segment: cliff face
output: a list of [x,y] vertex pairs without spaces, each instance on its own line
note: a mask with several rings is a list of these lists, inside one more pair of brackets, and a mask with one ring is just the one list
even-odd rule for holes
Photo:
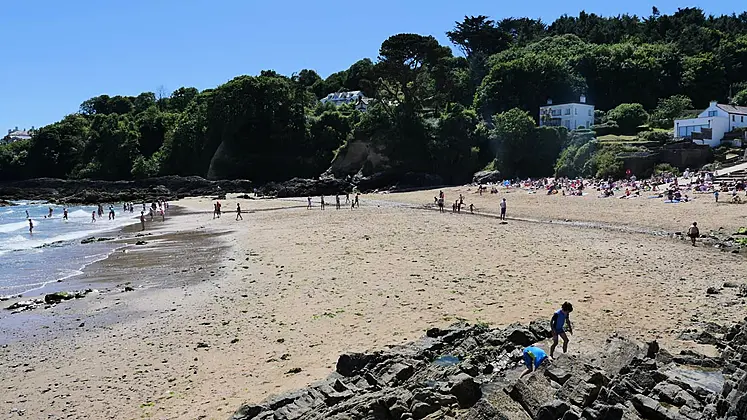
[[343,147],[333,160],[330,167],[325,174],[339,178],[343,178],[349,176],[353,176],[359,173],[365,176],[389,169],[389,159],[383,154],[381,149],[364,140],[354,140]]

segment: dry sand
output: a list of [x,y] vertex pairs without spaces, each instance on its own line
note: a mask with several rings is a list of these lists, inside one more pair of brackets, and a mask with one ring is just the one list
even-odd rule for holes
[[[446,189],[447,203],[462,194],[478,208],[478,215],[439,213],[429,208],[437,191],[362,196],[360,209],[305,209],[305,199],[292,200],[225,200],[223,218],[212,220],[210,199],[193,198],[176,203],[187,211],[160,224],[145,246],[131,246],[86,271],[89,281],[117,285],[108,291],[27,314],[0,314],[2,349],[0,414],[15,419],[21,409],[27,418],[94,418],[225,419],[242,401],[258,401],[271,394],[297,388],[328,375],[341,352],[371,350],[416,339],[430,326],[444,326],[461,319],[500,326],[548,317],[565,299],[575,304],[571,351],[591,351],[615,331],[644,341],[657,338],[669,347],[682,348],[691,344],[675,340],[682,330],[701,321],[727,323],[747,316],[743,301],[732,288],[707,297],[705,288],[739,280],[747,265],[744,257],[645,232],[683,230],[696,219],[704,232],[721,227],[730,230],[746,225],[747,206],[712,203],[710,196],[700,196],[695,202],[674,205],[646,199],[626,200],[532,195],[522,192],[480,195],[466,187]],[[505,225],[495,218],[502,197],[508,198],[508,216],[545,221],[571,220],[604,224],[606,228],[511,220]],[[234,221],[233,209],[241,201],[245,221]],[[137,287],[133,292],[122,292],[125,282]]]

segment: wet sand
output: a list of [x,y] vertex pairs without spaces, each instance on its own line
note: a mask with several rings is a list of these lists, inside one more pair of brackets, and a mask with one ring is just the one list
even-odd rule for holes
[[[703,321],[729,323],[747,315],[743,301],[732,288],[708,297],[706,288],[740,280],[746,267],[744,257],[645,232],[685,230],[691,221],[698,220],[702,231],[746,225],[741,206],[711,203],[711,196],[681,205],[664,204],[659,200],[627,200],[531,195],[522,192],[476,195],[474,188],[447,188],[447,203],[464,193],[481,214],[498,215],[498,198],[508,198],[509,217],[586,222],[588,226],[610,225],[602,229],[576,225],[509,220],[505,225],[494,217],[435,212],[430,206],[437,191],[361,196],[361,209],[335,208],[305,210],[306,200],[224,200],[222,219],[212,219],[210,199],[193,198],[179,202],[186,211],[163,224],[164,236],[148,236],[146,246],[133,246],[90,268],[86,276],[124,286],[128,281],[135,291],[114,290],[19,316],[53,322],[46,328],[27,328],[0,349],[3,393],[0,414],[15,418],[19,409],[32,418],[226,418],[243,400],[258,401],[271,394],[295,389],[329,374],[340,352],[378,349],[420,337],[426,328],[464,320],[499,326],[549,317],[565,299],[574,302],[572,351],[590,352],[614,332],[642,340],[658,339],[671,348],[689,348],[691,344],[676,340],[682,330]],[[234,220],[235,202],[241,202],[245,221]],[[11,317],[3,313],[0,324],[7,325]]]

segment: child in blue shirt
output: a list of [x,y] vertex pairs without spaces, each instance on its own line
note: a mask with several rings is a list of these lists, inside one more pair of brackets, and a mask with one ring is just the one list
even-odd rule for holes
[[523,349],[523,359],[525,366],[526,364],[527,370],[520,376],[522,377],[532,372],[542,364],[547,358],[546,353],[541,349],[537,347],[531,346]]
[[559,310],[554,313],[551,320],[551,327],[553,343],[550,349],[550,357],[553,357],[555,348],[558,344],[558,337],[563,338],[563,353],[567,353],[568,342],[569,340],[565,332],[565,325],[567,322],[568,328],[568,332],[572,334],[572,325],[569,316],[573,309],[572,303],[564,302]]

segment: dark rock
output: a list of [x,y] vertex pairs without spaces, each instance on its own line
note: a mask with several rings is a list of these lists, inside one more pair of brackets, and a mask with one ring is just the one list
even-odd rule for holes
[[483,399],[478,401],[475,405],[471,407],[469,411],[460,415],[456,420],[509,420],[509,418],[488,402]]
[[334,178],[310,179],[295,178],[282,182],[271,182],[262,186],[257,189],[257,193],[265,196],[288,197],[299,197],[342,194],[352,191],[352,184],[343,180]]
[[548,378],[561,385],[563,385],[571,376],[571,374],[567,372],[560,368],[551,365],[545,370],[545,374]]
[[135,290],[132,286],[125,286],[124,290],[122,291],[127,292],[131,292]]
[[459,403],[460,407],[465,408],[471,407],[473,405],[481,398],[482,394],[480,387],[475,381],[474,378],[465,373],[461,373],[449,379],[453,384],[449,392],[456,397]]
[[537,340],[529,329],[521,326],[509,326],[506,330],[506,338],[511,342],[521,346],[529,346]]
[[660,350],[660,346],[656,340],[653,341],[648,343],[646,357],[650,359],[655,359]]
[[433,405],[421,401],[417,401],[413,403],[411,408],[411,412],[414,419],[421,419],[435,412],[439,411],[440,407]]
[[373,358],[372,355],[360,353],[351,353],[347,354],[344,354],[339,357],[337,362],[336,369],[337,373],[349,377],[359,374],[362,370]]
[[138,246],[145,245],[147,244],[147,242],[142,240],[139,240],[134,244]]
[[261,406],[254,405],[248,404],[244,404],[235,412],[233,414],[230,420],[251,420],[256,418],[265,408]]
[[45,295],[44,299],[45,303],[50,304],[56,304],[61,302],[65,300],[69,300],[74,298],[74,295],[67,292],[57,292]]
[[556,420],[562,418],[563,416],[570,408],[569,404],[567,402],[558,400],[552,400],[552,401],[540,407],[535,418],[537,420]]
[[732,281],[728,281],[723,284],[724,289],[725,288],[739,288],[741,284]]
[[501,183],[502,179],[500,172],[496,170],[492,171],[482,171],[476,172],[473,176],[472,183],[475,184]]
[[710,295],[719,294],[720,292],[720,290],[718,288],[714,287],[709,287],[706,292],[706,293]]

